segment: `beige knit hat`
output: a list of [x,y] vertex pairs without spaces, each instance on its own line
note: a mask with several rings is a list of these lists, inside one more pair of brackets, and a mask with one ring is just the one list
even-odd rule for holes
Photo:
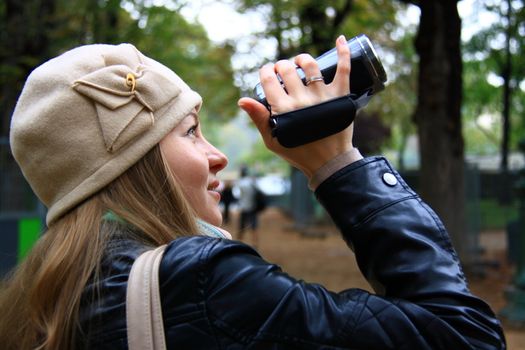
[[193,91],[171,70],[159,63],[142,55],[135,47],[129,44],[115,45],[88,45],[71,50],[41,65],[32,72],[26,82],[14,112],[11,123],[10,141],[13,154],[27,180],[38,197],[49,208],[46,220],[48,225],[111,182],[139,160],[186,116],[195,108],[200,109],[201,97]]

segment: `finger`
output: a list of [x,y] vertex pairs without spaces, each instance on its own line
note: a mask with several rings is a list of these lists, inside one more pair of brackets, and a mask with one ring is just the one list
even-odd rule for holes
[[[295,57],[295,62],[297,66],[301,67],[305,74],[306,79],[314,77],[322,77],[318,64],[312,56],[308,54],[301,54]],[[320,86],[325,83],[322,81],[312,81],[309,86],[315,87],[316,86]]]
[[279,60],[275,65],[275,72],[279,74],[283,82],[288,95],[292,96],[296,96],[304,91],[304,85],[297,72],[297,67],[291,61],[287,60]]
[[269,118],[270,114],[264,105],[252,98],[244,97],[238,100],[238,106],[246,112],[250,117],[259,131],[262,136],[264,140],[271,138],[271,131],[269,123]]
[[274,64],[266,64],[259,70],[259,74],[261,85],[263,89],[266,99],[270,105],[274,104],[277,101],[284,95],[287,95],[283,88],[275,73]]
[[338,91],[342,94],[348,94],[350,91],[350,81],[349,77],[351,69],[350,60],[350,51],[347,44],[346,38],[341,34],[336,41],[336,47],[338,58],[336,73],[333,82],[329,85],[335,86]]

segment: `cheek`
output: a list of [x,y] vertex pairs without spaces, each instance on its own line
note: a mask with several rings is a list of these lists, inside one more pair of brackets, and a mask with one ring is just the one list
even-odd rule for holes
[[[163,152],[170,168],[181,188],[185,197],[198,216],[204,220],[216,224],[220,224],[220,217],[216,218],[215,208],[218,204],[213,202],[212,198],[208,192],[208,184],[210,171],[208,159],[206,155],[198,146],[191,142],[171,142],[164,145],[165,151]],[[210,208],[213,204],[213,209]]]
[[188,196],[192,196],[194,197],[207,188],[207,181],[208,179],[207,172],[202,169],[200,169],[193,167],[191,171],[189,167],[183,170],[182,170],[175,174],[178,180],[181,185],[183,190]]
[[208,168],[207,164],[203,158],[194,153],[194,154],[181,157],[177,157],[176,161],[171,168],[177,180],[180,184],[184,193],[193,206],[198,203],[193,203],[194,200],[199,200],[202,195],[207,190],[208,182]]

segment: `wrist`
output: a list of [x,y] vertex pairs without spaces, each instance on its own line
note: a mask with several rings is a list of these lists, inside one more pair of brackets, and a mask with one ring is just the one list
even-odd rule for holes
[[357,148],[352,148],[334,157],[328,161],[311,173],[311,176],[309,176],[305,173],[309,180],[308,187],[313,191],[324,181],[333,174],[344,167],[350,164],[363,158],[363,157]]

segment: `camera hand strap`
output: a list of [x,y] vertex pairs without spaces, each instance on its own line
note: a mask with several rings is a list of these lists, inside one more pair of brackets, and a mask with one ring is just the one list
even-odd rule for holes
[[345,129],[353,122],[357,110],[367,104],[371,96],[365,94],[356,100],[354,95],[347,95],[304,108],[277,115],[271,116],[270,123],[272,130],[272,136],[277,138],[280,144],[285,147],[292,148],[321,139],[339,132]]

